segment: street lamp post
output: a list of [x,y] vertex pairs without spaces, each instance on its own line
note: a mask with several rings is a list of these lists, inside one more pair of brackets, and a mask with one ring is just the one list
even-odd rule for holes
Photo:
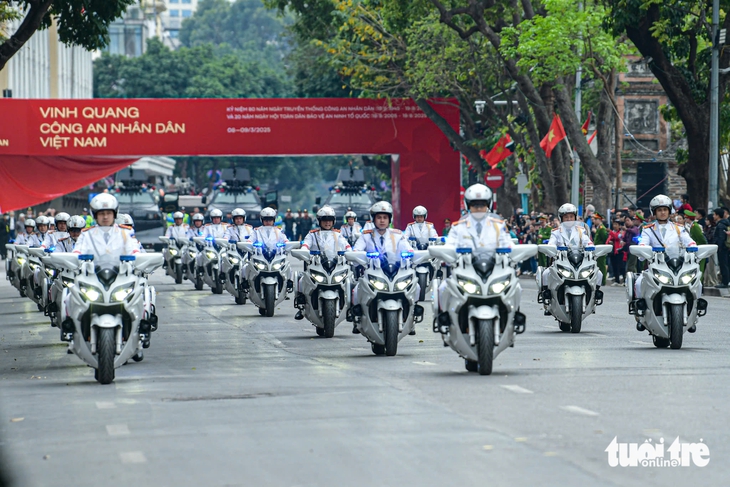
[[712,29],[711,75],[710,98],[710,121],[709,188],[708,194],[709,200],[709,204],[708,208],[718,205],[718,148],[719,116],[719,49],[720,45],[719,32],[719,0],[713,0]]

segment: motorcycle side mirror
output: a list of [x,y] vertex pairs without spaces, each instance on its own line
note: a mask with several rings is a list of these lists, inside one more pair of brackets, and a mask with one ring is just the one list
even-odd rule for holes
[[[513,262],[518,263],[528,259],[535,256],[538,252],[538,245],[534,244],[523,244],[515,246],[511,249],[511,253],[510,260]],[[497,249],[498,253],[500,249]]]
[[430,255],[428,250],[418,250],[413,252],[413,257],[412,259],[413,265],[418,265],[422,263],[430,258]]
[[557,247],[553,245],[541,244],[542,245],[538,245],[538,251],[543,254],[550,258],[553,258],[557,256],[558,251]]
[[309,262],[310,258],[310,251],[307,249],[295,249],[291,251],[291,255],[295,258],[304,262]]
[[345,257],[347,261],[356,263],[363,266],[367,266],[368,262],[368,257],[366,251],[353,251],[345,253]]
[[458,257],[455,248],[448,246],[430,246],[427,251],[431,257],[435,258],[449,264],[455,263]]
[[718,250],[718,246],[715,244],[708,244],[704,245],[700,245],[697,247],[696,258],[699,261],[709,257],[715,254]]

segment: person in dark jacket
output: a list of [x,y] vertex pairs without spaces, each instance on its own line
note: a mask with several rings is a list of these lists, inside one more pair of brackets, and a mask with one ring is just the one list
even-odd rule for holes
[[721,276],[721,284],[715,287],[722,288],[728,288],[730,283],[730,249],[726,246],[727,236],[730,225],[730,221],[726,218],[724,209],[720,208],[715,208],[712,215],[715,222],[715,230],[712,242],[718,246],[718,260]]

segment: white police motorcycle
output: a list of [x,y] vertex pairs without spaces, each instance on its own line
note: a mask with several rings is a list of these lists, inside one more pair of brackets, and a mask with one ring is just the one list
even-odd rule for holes
[[597,259],[610,253],[613,249],[612,245],[599,245],[591,247],[580,248],[558,247],[546,244],[538,246],[538,251],[550,258],[554,259],[553,263],[544,274],[544,267],[538,267],[536,274],[536,281],[538,289],[538,303],[544,304],[546,313],[552,315],[559,323],[560,330],[564,332],[580,333],[583,321],[595,312],[595,307],[603,303],[603,293],[599,288],[601,283],[597,265]]
[[21,297],[25,297],[20,279],[20,270],[27,260],[27,256],[23,254],[19,254],[16,249],[16,245],[11,243],[5,244],[6,250],[6,278],[11,284],[14,287],[19,291]]
[[357,302],[353,301],[352,312],[357,328],[371,344],[372,352],[378,355],[396,356],[399,341],[415,329],[413,324],[423,321],[423,306],[416,304],[419,293],[419,288],[414,267],[428,259],[428,251],[403,252],[399,255],[389,252],[385,254],[374,252],[355,251],[345,253],[346,260],[356,263],[366,268],[357,288]]
[[245,276],[249,284],[248,294],[250,299],[259,309],[261,316],[272,317],[276,306],[286,299],[287,294],[293,291],[293,282],[289,279],[290,265],[287,259],[287,253],[300,246],[300,242],[277,243],[276,248],[268,248],[261,242],[252,242],[246,241],[235,244],[238,248],[249,253],[249,262],[245,267],[246,272]]
[[491,375],[493,367],[493,360],[505,349],[514,345],[516,335],[525,332],[526,318],[520,311],[521,286],[513,266],[537,254],[537,245],[529,244],[506,248],[497,248],[496,253],[473,251],[469,248],[429,247],[431,256],[453,266],[451,276],[446,279],[446,286],[439,299],[440,279],[433,279],[434,332],[441,333],[444,342],[465,359],[466,370],[484,375]]
[[63,276],[65,286],[59,312],[61,317],[66,317],[61,323],[61,340],[69,343],[69,349],[87,364],[95,369],[95,379],[102,384],[109,384],[115,379],[115,369],[125,364],[130,358],[136,361],[143,360],[143,348],[148,348],[150,335],[156,329],[157,323],[153,301],[153,290],[149,285],[145,276],[163,265],[163,256],[158,253],[143,253],[132,256],[121,256],[118,262],[102,262],[95,266],[94,256],[69,253],[56,253],[49,255],[54,267],[65,273],[72,273],[73,279]]
[[306,249],[291,250],[292,256],[305,262],[305,269],[301,274],[297,273],[294,282],[300,282],[299,295],[298,294],[293,305],[303,311],[304,317],[314,325],[319,336],[330,338],[334,336],[335,329],[346,317],[346,311],[349,306],[351,293],[350,267],[344,259],[345,251],[329,251],[310,250]]
[[[418,301],[424,301],[427,297],[427,292],[436,270],[436,259],[429,259],[416,266],[415,270],[420,292],[418,297]],[[416,237],[410,237],[409,239],[413,248],[422,251],[427,251],[430,245],[435,245],[441,240],[434,237],[420,239]]]
[[[220,256],[220,269],[219,276],[226,291],[232,295],[235,299],[235,303],[241,305],[246,304],[248,292],[248,283],[245,278],[244,271],[248,258],[248,254],[239,250],[236,245],[238,240],[228,240],[224,238],[215,238],[215,245],[222,249]],[[246,235],[246,239],[250,238]]]
[[158,239],[166,245],[163,251],[164,260],[167,264],[166,269],[166,274],[175,279],[175,284],[181,284],[185,273],[185,268],[183,262],[183,258],[189,247],[188,242],[184,240],[163,236],[159,236]]
[[196,289],[198,289],[198,279],[202,277],[202,281],[210,287],[213,294],[222,294],[223,290],[223,284],[220,278],[220,270],[221,252],[215,244],[215,238],[211,237],[193,237],[193,241],[198,245],[198,260],[196,274]]
[[637,331],[647,331],[652,335],[654,347],[661,348],[681,349],[684,332],[694,333],[700,316],[705,316],[708,304],[701,296],[701,281],[700,262],[716,253],[717,245],[712,244],[685,248],[674,245],[665,248],[634,245],[630,246],[630,253],[649,262],[648,268],[643,272],[640,295],[634,296],[635,275],[631,272],[626,274],[626,286],[629,305],[629,313],[635,315]]

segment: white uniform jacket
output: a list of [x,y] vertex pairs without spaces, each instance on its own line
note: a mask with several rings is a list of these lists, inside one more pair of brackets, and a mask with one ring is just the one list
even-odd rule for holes
[[579,248],[592,247],[593,243],[590,238],[590,230],[583,226],[578,224],[571,228],[566,228],[563,223],[557,228],[552,231],[548,244],[558,247]]
[[229,240],[244,241],[251,240],[254,234],[254,230],[252,226],[247,224],[237,226],[239,225],[232,225],[228,227],[225,237]]
[[438,234],[435,229],[433,223],[427,222],[420,223],[414,222],[410,222],[407,226],[404,232],[406,238],[410,240],[411,237],[415,237],[419,243],[427,243],[430,238],[438,238]]
[[672,222],[661,225],[656,221],[643,227],[639,241],[639,245],[655,247],[672,247],[676,246],[684,248],[693,247],[697,245],[683,226],[680,226]]
[[276,226],[260,226],[255,229],[253,238],[254,242],[261,242],[267,249],[275,249],[278,242],[279,243],[286,243],[289,241],[284,232]]
[[382,236],[377,230],[367,230],[363,231],[361,237],[356,243],[354,249],[355,251],[378,252],[382,254],[387,253],[393,253],[397,255],[403,252],[412,252],[413,249],[400,230],[387,228]]
[[118,265],[120,255],[132,255],[140,252],[140,244],[133,235],[132,231],[121,227],[116,224],[109,227],[103,227],[95,226],[84,230],[81,234],[74,248],[73,252],[79,254],[93,254],[95,259],[103,263],[109,263],[114,265]]
[[219,224],[207,224],[203,227],[202,236],[205,237],[222,238],[225,236],[229,226],[227,223],[221,223]]
[[351,250],[351,247],[346,238],[337,230],[329,230],[313,229],[305,236],[302,247],[309,250],[322,251],[322,252],[329,251],[337,252],[342,251]]
[[188,240],[189,236],[189,226],[184,223],[180,225],[173,225],[167,228],[165,236],[169,238],[173,238],[177,240]]
[[[489,215],[482,220],[476,220],[470,215],[464,219],[453,223],[446,239],[445,245],[457,248],[471,248],[472,250],[481,249],[493,252],[498,248],[513,248],[513,243],[509,232],[505,226],[504,221]],[[476,230],[481,225],[481,233]]]

